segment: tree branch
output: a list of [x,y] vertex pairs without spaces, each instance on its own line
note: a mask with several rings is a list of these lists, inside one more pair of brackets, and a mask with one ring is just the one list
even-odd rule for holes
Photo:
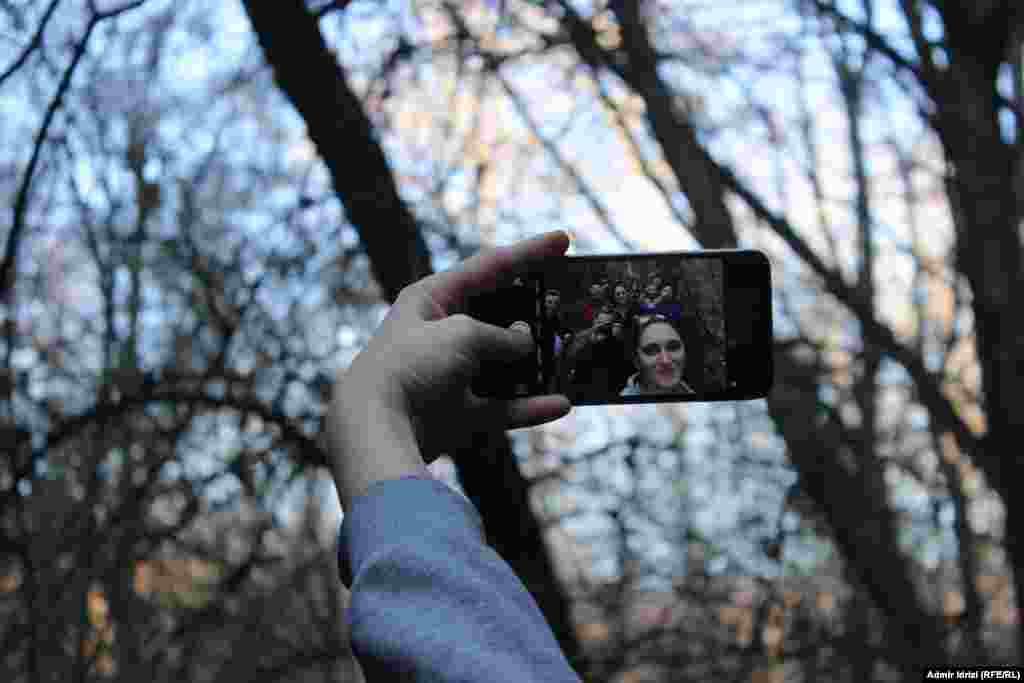
[[[246,382],[244,377],[229,372],[217,377],[190,373],[166,372],[160,379],[152,372],[141,373],[139,385],[135,391],[127,392],[119,401],[98,405],[84,414],[66,419],[49,432],[43,445],[34,455],[41,458],[47,452],[58,447],[86,426],[94,422],[117,418],[134,409],[152,402],[175,402],[204,404],[213,407],[228,407],[244,413],[254,413],[267,423],[277,425],[281,430],[283,439],[294,444],[301,455],[300,462],[317,467],[328,467],[328,460],[323,450],[317,442],[305,434],[286,417],[273,411],[261,401],[243,396],[233,395],[239,392],[231,392],[231,383],[244,387]],[[226,381],[228,385],[223,398],[214,397],[202,391],[201,386],[216,381]],[[27,466],[24,472],[19,473],[22,478],[30,473]]]
[[39,47],[46,27],[61,0],[52,0],[41,19],[36,32],[33,37],[14,61],[0,76],[0,86],[18,69],[25,63],[32,51]]
[[353,0],[333,0],[315,11],[314,15],[317,20],[321,19],[329,13],[344,11]]
[[[923,401],[936,417],[954,433],[961,449],[975,457],[978,452],[978,439],[957,414],[951,402],[942,394],[939,377],[932,374],[913,350],[901,343],[892,331],[874,316],[869,302],[865,301],[856,288],[846,283],[839,272],[828,267],[785,219],[775,214],[727,168],[717,162],[702,145],[693,140],[688,146],[699,159],[701,165],[710,171],[726,189],[739,196],[823,281],[826,289],[851,310],[858,318],[866,336],[904,366],[916,384]],[[643,97],[651,110],[653,101],[663,99],[663,94],[653,92],[653,84],[638,77],[636,69],[630,68],[627,83]],[[665,144],[679,135],[660,134],[655,125],[655,135]],[[581,53],[601,49],[596,45],[578,47]],[[681,182],[681,167],[673,163],[673,170]],[[688,126],[681,134],[691,138],[694,133]],[[641,43],[633,47],[639,50],[645,46]],[[675,123],[672,128],[678,128],[681,124]]]
[[885,56],[898,67],[911,74],[921,83],[925,83],[920,68],[892,46],[887,40],[870,26],[849,17],[838,10],[834,3],[823,0],[810,0],[820,13],[834,18],[837,22],[854,31],[864,39],[867,45]]
[[871,313],[870,306],[853,286],[847,284],[839,273],[826,266],[786,220],[776,215],[728,169],[713,162],[722,176],[724,184],[747,204],[761,220],[765,221],[823,281],[826,289],[851,310],[859,319],[864,329],[864,334],[886,351],[906,369],[916,384],[922,400],[932,413],[953,432],[961,449],[976,458],[978,450],[978,438],[957,414],[951,403],[941,391],[940,376],[928,370],[923,361],[914,351],[898,340],[890,328],[877,320]]
[[922,65],[921,81],[930,92],[934,93],[939,85],[940,72],[932,57],[930,46],[924,35],[922,17],[916,0],[899,0],[917,52]]
[[615,225],[607,209],[577,170],[562,155],[555,144],[544,136],[520,97],[514,90],[505,77],[496,71],[496,76],[516,110],[529,128],[537,137],[542,145],[567,175],[571,178],[581,194],[604,225],[607,231],[626,248],[634,251],[638,250],[638,245],[621,233]]
[[[365,246],[375,276],[389,302],[395,301],[402,287],[432,273],[429,251],[414,217],[399,194],[387,157],[359,98],[350,85],[345,72],[325,42],[315,18],[300,0],[273,3],[245,0],[244,5],[253,29],[282,92],[306,123],[309,137],[329,169],[333,187],[344,207],[347,217]],[[380,222],[386,215],[388,228],[383,230]],[[396,254],[395,245],[402,245],[403,251]]]
[[[899,342],[892,331],[877,320],[862,292],[845,282],[840,274],[825,265],[789,222],[773,213],[727,168],[716,162],[698,138],[693,125],[672,104],[671,95],[657,72],[657,59],[639,16],[636,1],[612,5],[623,31],[623,41],[628,57],[625,82],[644,98],[653,131],[704,229],[696,235],[704,246],[735,246],[736,240],[732,220],[723,204],[722,191],[739,195],[824,282],[825,287],[858,317],[866,338],[906,367],[935,418],[953,429],[966,452],[976,452],[976,439],[941,392],[938,377],[930,375],[919,357]],[[832,437],[826,441],[819,423],[816,381],[796,359],[781,354],[777,356],[777,373],[787,376],[768,406],[776,423],[786,430],[785,439],[815,500],[824,505],[826,501],[850,491],[864,491],[863,483],[837,467],[828,467],[818,459],[823,451],[840,459],[841,441],[836,426],[831,426]],[[837,540],[847,553],[867,548],[887,547],[887,569],[861,562],[856,566],[876,603],[890,614],[895,628],[906,628],[906,640],[918,647],[938,647],[933,621],[918,601],[910,579],[896,558],[901,555],[895,545],[891,515],[882,498],[872,500],[867,523],[842,517],[841,512],[830,509]],[[593,54],[597,46],[590,44],[576,46],[581,55]],[[789,407],[807,414],[795,418]],[[583,30],[574,35],[587,39]],[[901,595],[896,601],[890,588]]]
[[623,80],[627,81],[626,66],[626,54],[620,50],[613,52],[606,51],[598,42],[596,33],[592,25],[581,17],[567,0],[558,0],[558,4],[565,14],[563,21],[567,28],[569,41],[573,44],[581,58],[596,72],[602,67],[609,69]]
[[100,12],[96,10],[93,2],[89,2],[96,12],[95,19],[98,22],[114,17],[137,8],[144,4],[148,0],[134,0],[132,1],[105,11]]
[[86,50],[87,43],[98,22],[95,16],[90,21],[83,36],[76,46],[72,59],[62,76],[55,94],[45,112],[42,123],[35,137],[33,150],[16,196],[13,212],[13,222],[6,246],[3,261],[0,265],[0,300],[8,301],[13,292],[16,273],[16,254],[24,222],[30,185],[42,151],[42,147],[53,119],[69,87],[73,74]]
[[641,149],[631,130],[624,114],[614,103],[608,90],[601,80],[597,71],[591,70],[591,77],[597,88],[599,96],[604,104],[613,115],[631,152],[637,160],[645,176],[659,189],[666,201],[667,206],[680,225],[689,229],[687,217],[683,214],[671,199],[671,190],[665,182],[659,177]]
[[[15,199],[12,224],[0,269],[0,302],[8,303],[12,300],[17,268],[16,264],[17,252],[24,224],[30,186],[36,169],[49,128],[70,86],[72,76],[86,51],[87,45],[93,31],[100,22],[141,6],[147,0],[135,0],[116,8],[103,12],[96,11],[94,2],[89,3],[94,10],[84,33],[75,48],[72,59],[62,76],[55,94],[47,108],[33,144],[33,150]],[[13,327],[8,329],[7,341],[8,355],[13,347]],[[56,4],[55,1],[48,11],[52,11]]]

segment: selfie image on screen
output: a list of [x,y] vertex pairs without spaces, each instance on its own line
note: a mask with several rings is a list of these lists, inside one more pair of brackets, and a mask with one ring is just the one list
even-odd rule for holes
[[631,398],[671,397],[693,401],[725,390],[727,381],[723,275],[725,268],[721,257],[711,256],[697,258],[670,254],[639,257],[565,260],[546,271],[512,276],[495,290],[473,298],[473,315],[489,323],[531,334],[537,352],[516,362],[492,367],[483,373],[481,389],[513,397],[555,393],[567,395],[573,403],[629,402]]
[[722,261],[715,257],[685,259],[669,255],[598,262],[572,261],[567,269],[547,273],[540,320],[538,326],[542,360],[542,377],[549,392],[565,394],[575,401],[635,396],[697,396],[726,389]]

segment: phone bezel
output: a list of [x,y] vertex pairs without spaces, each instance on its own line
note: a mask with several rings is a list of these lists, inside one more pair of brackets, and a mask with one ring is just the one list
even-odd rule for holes
[[[573,406],[695,402],[712,402],[761,399],[767,396],[773,381],[773,349],[770,262],[765,254],[757,250],[741,249],[714,249],[712,250],[660,252],[637,254],[599,254],[562,256],[549,260],[521,275],[541,280],[537,295],[539,305],[543,306],[543,298],[549,282],[558,281],[547,275],[554,269],[566,270],[566,262],[610,262],[659,260],[677,258],[720,258],[723,264],[723,308],[727,345],[725,355],[727,382],[734,381],[729,369],[743,365],[757,369],[757,376],[749,375],[750,380],[718,391],[703,391],[697,396],[675,395],[651,395],[617,396],[612,400],[570,400]],[[745,293],[750,294],[750,281],[757,283],[758,307],[765,315],[753,329],[751,339],[741,345],[729,345],[733,338],[729,331],[737,327],[734,317],[743,314],[732,298],[731,287],[743,287]],[[508,399],[512,397],[495,392],[478,393],[487,386],[484,380],[477,378],[473,385],[474,393],[491,398]],[[750,360],[754,357],[759,358],[755,363]]]

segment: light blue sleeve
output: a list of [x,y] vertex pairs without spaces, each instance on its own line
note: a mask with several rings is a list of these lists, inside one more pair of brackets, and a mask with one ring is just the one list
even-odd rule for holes
[[405,681],[420,683],[551,683],[580,681],[561,651],[550,628],[532,597],[510,567],[484,541],[479,514],[470,502],[439,480],[403,478],[376,483],[346,509],[339,535],[339,567],[342,581],[352,591],[348,617],[352,650],[361,665],[368,682]]

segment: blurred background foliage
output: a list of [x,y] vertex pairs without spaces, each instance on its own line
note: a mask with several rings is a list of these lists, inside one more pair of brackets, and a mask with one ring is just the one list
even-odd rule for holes
[[557,424],[486,438],[478,452],[450,453],[431,468],[480,508],[489,539],[534,594],[576,669],[589,681],[918,679],[917,665],[1020,663],[1024,503],[1011,495],[1021,464],[1024,322],[1017,312],[1024,188],[1024,9],[1009,0],[957,4],[929,0],[768,0],[761,2],[598,0],[355,0],[258,2],[13,0],[0,3],[0,188],[4,236],[0,286],[0,680],[362,680],[348,646],[335,554],[340,515],[320,435],[331,383],[365,344],[401,287],[487,247],[557,228],[571,230],[575,255],[743,246],[764,250],[773,266],[777,382],[771,398],[753,403],[579,408]]

